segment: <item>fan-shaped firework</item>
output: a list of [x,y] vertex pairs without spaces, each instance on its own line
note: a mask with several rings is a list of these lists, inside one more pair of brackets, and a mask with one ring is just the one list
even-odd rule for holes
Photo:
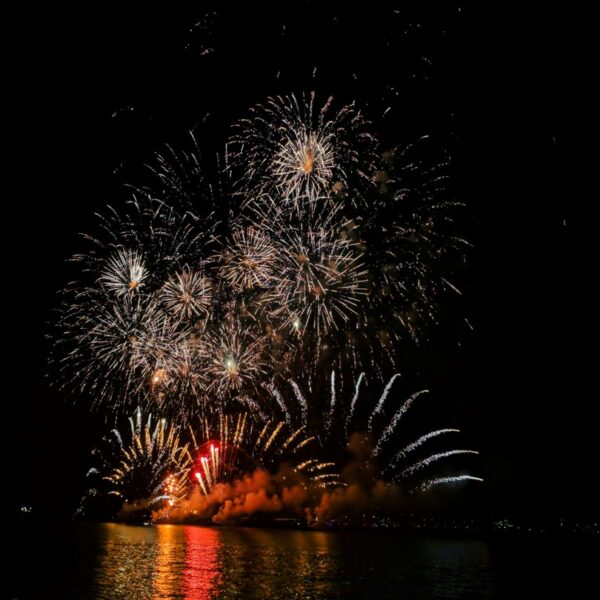
[[100,477],[98,485],[107,489],[107,493],[118,497],[122,503],[134,510],[144,510],[151,506],[161,502],[171,505],[184,498],[189,492],[189,471],[193,463],[187,444],[182,443],[178,429],[163,419],[153,422],[151,413],[146,419],[139,408],[129,420],[129,428],[122,432],[114,428],[106,441],[107,446],[99,454],[102,464],[90,470],[89,476]]
[[[309,403],[298,385],[292,380],[287,394],[279,389],[271,390],[275,402],[271,405],[274,411],[288,413],[296,405],[313,406],[321,415],[316,422],[316,431],[323,448],[322,455],[335,457],[343,462],[346,448],[351,442],[360,444],[367,453],[370,465],[379,465],[375,475],[389,482],[398,483],[412,491],[426,490],[436,485],[468,480],[483,481],[479,478],[464,474],[440,477],[429,475],[429,467],[445,459],[460,455],[479,454],[475,451],[464,449],[443,449],[427,450],[440,438],[460,433],[459,429],[451,428],[435,429],[419,436],[407,443],[402,443],[399,434],[399,427],[403,418],[417,399],[429,391],[424,389],[406,398],[395,410],[388,411],[388,399],[399,374],[395,375],[389,380],[375,403],[368,408],[360,402],[361,390],[366,384],[365,374],[361,373],[356,381],[352,397],[348,400],[343,399],[336,384],[335,372],[331,373],[329,400]],[[288,397],[288,402],[283,403],[283,397]]]
[[318,445],[315,437],[307,434],[305,425],[292,430],[282,421],[267,419],[266,421],[258,420],[249,413],[240,413],[233,415],[219,412],[215,419],[204,418],[199,421],[199,428],[190,428],[196,455],[194,477],[203,494],[208,495],[216,484],[233,482],[258,468],[274,471],[283,463],[288,463],[292,469],[305,476],[308,480],[323,486],[339,484],[339,476],[333,471],[334,463],[326,463],[306,453]]
[[334,113],[331,98],[321,107],[316,106],[314,93],[298,98],[294,95],[269,98],[265,103],[254,106],[249,117],[241,120],[237,125],[229,145],[232,151],[232,162],[239,171],[239,186],[242,191],[254,193],[274,192],[285,201],[297,201],[310,202],[350,188],[356,192],[368,186],[374,173],[374,152],[375,140],[360,112],[352,105],[344,106]]

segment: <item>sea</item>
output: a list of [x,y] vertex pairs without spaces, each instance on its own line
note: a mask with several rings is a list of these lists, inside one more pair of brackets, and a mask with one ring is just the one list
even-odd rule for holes
[[4,540],[7,572],[4,598],[185,599],[293,599],[370,598],[419,599],[595,597],[599,559],[597,538],[538,536],[508,536],[490,540],[470,538],[402,534],[394,531],[322,531],[241,527],[208,527],[189,525],[136,526],[110,523],[102,524],[73,524],[37,531],[29,523]]

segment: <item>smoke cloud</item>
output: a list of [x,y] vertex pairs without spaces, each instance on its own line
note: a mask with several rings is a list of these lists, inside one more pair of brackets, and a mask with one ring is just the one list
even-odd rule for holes
[[348,450],[352,458],[341,473],[345,485],[333,489],[324,487],[285,465],[275,474],[259,468],[230,483],[217,484],[207,496],[196,487],[190,497],[171,508],[153,512],[154,521],[184,522],[207,521],[217,524],[234,524],[261,515],[274,515],[301,518],[309,525],[315,527],[323,526],[332,520],[347,517],[357,518],[364,513],[374,514],[378,512],[397,512],[405,506],[405,498],[402,490],[398,485],[386,483],[378,477],[377,466],[370,461],[372,446],[368,437],[362,434],[354,434],[349,441]]

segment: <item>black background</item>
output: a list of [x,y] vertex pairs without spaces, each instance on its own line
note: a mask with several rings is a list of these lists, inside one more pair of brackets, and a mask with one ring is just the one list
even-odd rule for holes
[[[580,56],[576,46],[577,22],[557,9],[525,13],[504,3],[451,4],[442,10],[423,2],[374,3],[349,9],[345,4],[302,1],[275,10],[259,3],[215,8],[218,14],[207,31],[196,25],[211,7],[196,3],[185,8],[148,4],[142,9],[88,5],[77,8],[37,7],[8,14],[4,24],[10,41],[5,75],[4,188],[2,212],[5,248],[3,253],[4,311],[3,430],[6,487],[13,509],[27,503],[46,516],[71,514],[78,502],[91,450],[105,418],[49,389],[44,376],[48,348],[44,338],[59,289],[68,277],[64,260],[80,247],[78,232],[92,228],[92,213],[108,202],[117,205],[123,201],[122,181],[139,175],[139,166],[165,142],[179,143],[193,127],[206,156],[214,156],[232,123],[247,107],[271,94],[313,89],[343,101],[359,100],[385,143],[409,142],[426,132],[448,148],[454,159],[453,184],[460,199],[467,203],[463,224],[473,246],[463,278],[464,310],[475,329],[456,338],[439,339],[422,354],[423,384],[440,391],[448,418],[465,430],[469,445],[482,451],[476,470],[487,482],[468,502],[475,512],[493,515],[589,517],[598,510],[598,497],[593,491],[595,444],[594,393],[584,385],[591,371],[592,323],[588,284],[593,271],[584,276],[580,222],[593,198],[580,187],[574,124],[579,105]],[[388,84],[400,92],[392,101],[382,96]]]

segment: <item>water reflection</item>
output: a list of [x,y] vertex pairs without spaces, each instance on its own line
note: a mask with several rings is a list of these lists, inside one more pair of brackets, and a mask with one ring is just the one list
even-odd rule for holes
[[151,598],[152,585],[158,546],[156,542],[156,531],[149,528],[107,524],[101,526],[99,530],[100,539],[97,565],[94,570],[94,595],[98,598]]
[[103,525],[93,532],[86,532],[86,539],[96,539],[98,544],[90,563],[94,565],[87,598],[184,598],[188,599],[281,598],[342,598],[349,597],[372,598],[399,597],[403,598],[434,597],[439,598],[494,597],[494,581],[487,544],[447,540],[437,541],[378,534],[336,533],[235,528],[208,528],[189,526],[134,527],[119,525]]
[[186,526],[183,530],[185,539],[186,557],[183,578],[183,591],[186,599],[203,600],[213,598],[220,581],[219,556],[220,541],[219,532],[213,528],[205,528]]
[[156,554],[152,584],[152,598],[172,598],[179,597],[183,575],[183,568],[186,558],[186,546],[182,542],[182,532],[180,528],[172,525],[162,525],[156,528]]

